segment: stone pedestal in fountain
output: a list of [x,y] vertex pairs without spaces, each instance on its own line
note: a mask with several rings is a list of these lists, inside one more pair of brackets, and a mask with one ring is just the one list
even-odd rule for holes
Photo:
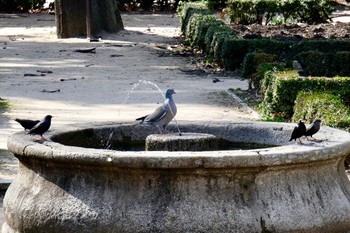
[[190,133],[182,133],[180,134],[154,134],[147,136],[145,149],[149,151],[205,151],[218,150],[218,140],[215,136],[210,134]]
[[270,232],[283,233],[297,232],[320,233],[344,233],[350,229],[350,184],[344,169],[344,159],[350,152],[350,134],[340,130],[324,127],[315,136],[319,141],[315,142],[304,139],[303,145],[288,142],[295,124],[254,122],[234,123],[202,123],[179,123],[181,131],[212,134],[219,138],[240,143],[257,143],[274,144],[280,146],[258,149],[245,150],[189,151],[115,151],[103,149],[82,148],[77,146],[105,145],[104,141],[109,140],[111,145],[145,140],[152,128],[131,124],[107,124],[95,127],[73,126],[70,130],[67,125],[62,131],[54,128],[46,135],[52,139],[41,144],[34,141],[32,137],[24,132],[13,134],[8,141],[8,147],[20,161],[19,173],[5,195],[3,206],[6,220],[2,228],[2,233],[94,233],[189,232],[193,233],[206,232],[215,233],[229,232],[252,233]]

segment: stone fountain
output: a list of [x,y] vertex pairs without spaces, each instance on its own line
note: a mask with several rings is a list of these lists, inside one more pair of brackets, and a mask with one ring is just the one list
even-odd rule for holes
[[[181,122],[179,126],[184,134],[204,134],[213,139],[215,148],[196,151],[195,149],[168,151],[137,149],[139,144],[144,144],[148,135],[154,133],[153,128],[127,123],[93,125],[72,125],[63,129],[54,129],[46,135],[53,141],[35,142],[33,137],[22,132],[12,135],[8,141],[8,147],[19,160],[20,166],[18,175],[7,191],[4,200],[4,206],[6,221],[2,227],[2,233],[26,232],[41,233],[64,233],[163,232],[303,232],[347,232],[350,228],[350,185],[344,169],[344,159],[350,152],[350,134],[324,126],[316,136],[318,141],[308,141],[304,138],[304,144],[288,143],[294,124],[283,123],[243,122],[232,123],[222,122],[205,123],[199,122]],[[174,140],[180,140],[178,134]]]

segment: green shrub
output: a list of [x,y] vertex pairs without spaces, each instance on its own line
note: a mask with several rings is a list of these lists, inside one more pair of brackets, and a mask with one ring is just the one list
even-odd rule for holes
[[186,37],[186,41],[190,43],[189,44],[193,45],[195,38],[195,32],[198,22],[203,18],[203,14],[200,14],[196,13],[192,15],[191,16],[188,22],[185,33]]
[[326,60],[326,54],[318,51],[306,51],[308,52],[303,52],[297,55],[296,58],[297,60],[300,64],[302,68],[305,75],[310,76],[328,76],[329,61]]
[[282,116],[287,119],[290,119],[293,113],[294,102],[299,91],[335,91],[339,93],[345,93],[350,84],[350,77],[336,77],[332,78],[320,77],[309,77],[307,78],[299,77],[296,71],[284,71],[282,72],[267,72],[264,79],[267,78],[262,83],[264,89],[266,90],[265,95],[260,107],[262,113],[267,116]]
[[[293,60],[299,54],[303,52],[310,51],[316,51],[328,53],[333,53],[339,51],[350,51],[350,40],[313,40],[296,42],[290,41],[281,41],[269,39],[242,39],[233,37],[225,40],[222,47],[221,56],[224,61],[224,65],[227,70],[234,70],[240,68],[244,58],[247,53],[257,51],[263,51],[267,53],[279,55],[283,53],[287,60]],[[345,57],[344,53],[342,56]]]
[[233,38],[237,38],[236,35],[236,33],[227,26],[225,24],[225,26],[218,28],[215,32],[212,38],[212,40],[210,46],[209,55],[213,57],[215,61],[221,65],[223,65],[222,49],[224,42],[228,39]]
[[188,27],[189,22],[192,15],[196,14],[200,14],[204,15],[208,14],[212,14],[212,13],[208,8],[206,4],[202,2],[179,2],[179,4],[177,10],[178,15],[179,15],[181,27],[181,31],[184,36],[186,36],[186,31]]
[[268,75],[268,72],[273,72],[282,71],[287,69],[290,68],[288,65],[280,63],[274,62],[270,63],[263,63],[259,65],[256,71],[256,79],[259,80],[259,85],[260,93],[264,99],[265,94],[267,91],[268,85],[269,87],[271,81],[269,78],[265,78],[266,75]]
[[[262,89],[266,91],[262,102],[259,107],[261,113],[265,116],[275,118],[289,119],[292,115],[294,99],[285,101],[285,99],[283,103],[277,102],[284,99],[277,95],[281,95],[280,90],[276,90],[278,85],[276,84],[279,79],[295,79],[299,77],[298,73],[293,70],[278,72],[270,71],[266,72],[264,78],[262,82]],[[287,107],[285,104],[287,101]]]
[[278,1],[274,0],[227,0],[227,7],[231,23],[246,24],[250,24],[257,23],[262,24],[264,18],[265,16],[265,24],[269,23],[274,16],[278,13]]
[[334,6],[333,8],[332,3],[333,0],[303,0],[305,1],[301,1],[301,6],[299,12],[298,10],[298,15],[300,19],[300,21],[305,23],[312,24],[326,23],[330,18],[331,15],[334,10]]
[[350,76],[350,51],[342,51],[334,53],[325,53],[317,51],[306,51],[308,52],[303,52],[299,54],[295,57],[301,65],[305,74],[305,75],[316,76],[322,76],[333,77],[338,75],[343,76]]
[[213,15],[209,15],[196,14],[192,15],[189,22],[188,27],[186,31],[187,39],[191,44],[193,46],[195,46],[201,49],[205,50],[205,36],[208,29],[211,24],[216,24],[213,22],[217,21],[216,17]]
[[247,53],[257,51],[262,51],[268,53],[280,55],[282,52],[286,53],[289,49],[289,45],[293,42],[285,42],[268,39],[250,39],[252,40],[245,39],[241,39],[231,38],[224,41],[222,48],[221,55],[224,60],[225,69],[230,70],[234,70],[240,68],[241,64],[242,64],[243,60]]
[[287,46],[289,46],[288,55],[289,57],[293,57],[303,52],[310,51],[317,51],[327,53],[332,53],[340,51],[350,51],[350,41],[348,40],[333,40],[329,39],[331,40],[309,40],[303,41],[296,43],[292,43]]
[[282,21],[285,22],[292,18],[302,22],[312,24],[319,23],[323,23],[330,19],[330,16],[334,10],[332,4],[332,0],[279,0],[281,1],[273,0],[228,0],[227,4],[227,8],[232,23],[247,24],[259,23],[260,25],[265,17],[265,24],[269,23],[272,19],[282,14],[283,18]]
[[276,55],[266,53],[258,51],[256,52],[252,52],[247,54],[244,59],[243,61],[242,70],[242,74],[243,78],[248,79],[249,87],[250,91],[253,87],[256,89],[260,88],[260,81],[261,81],[257,75],[257,69],[260,64],[265,63],[272,62],[276,61],[277,57]]
[[289,22],[287,21],[292,21],[298,17],[298,12],[300,11],[301,5],[301,1],[299,0],[280,0],[282,1],[278,1],[278,8],[280,12],[283,16],[283,19],[284,23]]
[[[228,26],[222,21],[220,20],[216,20],[216,21],[211,23],[208,28],[205,37],[205,51],[209,56],[211,52],[211,46],[214,35],[217,31],[226,30],[230,30]],[[213,56],[213,54],[210,55]]]
[[261,24],[263,23],[263,19],[265,16],[265,24],[267,25],[279,12],[278,5],[279,7],[279,1],[273,0],[261,0],[256,2],[256,13],[257,23]]
[[253,1],[237,0],[228,0],[227,2],[228,8],[229,18],[230,16],[231,23],[244,24],[252,24],[256,22],[257,22],[256,16],[255,13],[255,5]]
[[342,98],[336,95],[330,93],[320,92],[299,92],[296,98],[295,102],[294,113],[292,121],[296,122],[300,119],[304,119],[308,122],[312,122],[316,118],[321,120],[323,125],[327,125],[332,127],[350,129],[350,110],[348,106],[344,105]]
[[331,67],[333,68],[331,73],[333,74],[332,76],[338,75],[341,76],[350,76],[350,51],[340,51],[335,53],[331,53],[329,54],[333,54],[333,59]]

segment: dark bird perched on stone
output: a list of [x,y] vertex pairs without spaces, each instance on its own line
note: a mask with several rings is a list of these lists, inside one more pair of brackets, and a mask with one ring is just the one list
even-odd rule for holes
[[300,138],[305,135],[306,131],[306,127],[304,123],[300,120],[299,119],[298,126],[295,127],[292,133],[291,137],[289,141],[295,140],[296,142],[296,139],[299,139],[300,144],[301,142]]
[[307,139],[309,135],[312,139],[313,138],[312,136],[317,133],[320,129],[321,124],[321,120],[317,119],[313,121],[313,123],[309,126],[304,135],[305,135]]
[[153,125],[157,127],[161,134],[166,132],[165,128],[169,123],[175,116],[177,112],[177,108],[173,99],[172,95],[177,93],[173,90],[175,89],[168,89],[166,92],[165,98],[166,98],[164,103],[160,106],[152,113],[151,114],[135,119],[141,121],[140,124]]
[[33,127],[33,128],[29,130],[28,134],[36,134],[40,135],[42,140],[46,140],[46,138],[42,135],[50,128],[52,115],[48,115],[47,116]]
[[22,119],[16,118],[15,121],[19,123],[25,130],[29,130],[33,128],[36,124],[40,122],[39,120],[34,120]]

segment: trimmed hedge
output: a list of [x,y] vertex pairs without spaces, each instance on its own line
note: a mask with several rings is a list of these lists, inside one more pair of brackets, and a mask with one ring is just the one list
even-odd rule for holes
[[178,9],[177,7],[177,12],[180,18],[181,27],[181,31],[184,36],[186,36],[186,33],[189,22],[192,15],[197,14],[201,14],[205,15],[212,14],[213,12],[209,10],[206,4],[201,2],[200,3],[196,2],[179,2]]
[[210,45],[209,56],[212,56],[216,62],[222,66],[223,66],[224,62],[222,55],[222,50],[224,42],[228,39],[232,38],[236,38],[236,33],[228,27],[225,24],[225,26],[218,28],[213,35],[212,40]]
[[284,42],[268,39],[239,39],[232,38],[225,40],[222,47],[221,56],[224,61],[224,65],[225,69],[230,70],[235,70],[240,68],[247,53],[257,51],[261,51],[267,53],[275,54],[277,55],[282,54],[282,52],[286,53],[291,45],[291,42]]
[[264,19],[266,24],[267,24],[275,18],[282,16],[284,17],[279,21],[286,22],[295,20],[310,24],[320,23],[324,23],[328,21],[334,9],[332,5],[332,0],[287,0],[283,1],[277,0],[228,0],[227,7],[231,21],[234,23],[245,24],[251,24],[255,23],[262,24]]
[[288,59],[293,60],[297,54],[307,51],[318,51],[322,52],[329,53],[340,51],[350,51],[350,40],[315,40],[295,42],[289,41],[281,41],[270,39],[238,39],[232,38],[224,41],[223,46],[222,53],[221,57],[223,58],[225,67],[228,70],[234,70],[240,68],[243,61],[244,57],[247,53],[257,51],[261,51],[279,56],[283,54],[287,60]]
[[258,67],[260,64],[267,63],[275,62],[277,58],[276,55],[266,53],[262,52],[253,52],[247,54],[244,59],[242,67],[242,74],[243,78],[248,79],[249,87],[250,90],[253,89],[253,85],[255,89],[259,89],[260,87],[260,82],[261,80],[258,75],[257,72]]
[[186,29],[187,41],[193,46],[195,46],[201,48],[205,48],[205,36],[210,25],[217,20],[215,16],[210,14],[206,15],[207,14],[193,14],[190,18]]
[[222,60],[221,55],[222,45],[227,38],[235,37],[236,32],[232,30],[222,21],[217,19],[215,15],[213,15],[211,11],[206,8],[204,4],[200,3],[186,3],[180,11],[179,9],[182,24],[181,25],[182,30],[184,30],[183,33],[186,37],[186,39],[190,44],[191,46],[196,47],[204,51],[217,62],[221,64]]
[[350,83],[350,77],[336,77],[332,78],[320,77],[310,77],[306,78],[300,77],[296,71],[284,71],[282,72],[267,72],[264,79],[265,79],[262,83],[262,89],[266,90],[264,98],[260,106],[262,113],[267,116],[280,117],[287,119],[291,118],[293,114],[294,103],[297,96],[298,92],[303,91],[305,92],[310,91],[335,91],[338,93],[346,93]]
[[[286,63],[290,63],[297,58],[311,75],[322,76],[334,76],[339,75],[344,76],[348,76],[350,72],[349,60],[350,60],[350,40],[308,40],[296,42],[297,41],[281,41],[273,39],[244,39],[239,36],[224,23],[216,18],[216,16],[202,3],[185,3],[181,2],[178,9],[181,22],[181,31],[191,45],[206,52],[209,58],[211,58],[227,70],[235,70],[241,68],[245,57],[249,53],[257,51],[275,55],[277,60],[281,60]],[[327,53],[327,56],[331,58],[332,64],[326,64],[332,67],[332,72],[322,63],[320,59],[308,59],[311,55],[305,52],[309,51],[314,51],[312,57],[316,54],[319,58],[322,53]],[[258,86],[259,82],[254,83]],[[309,66],[306,62],[310,62]],[[319,73],[311,73],[316,71]]]
[[270,63],[263,63],[258,66],[256,73],[256,77],[257,81],[259,81],[258,87],[260,90],[259,92],[264,99],[266,89],[263,88],[265,88],[270,84],[267,84],[268,80],[264,78],[267,72],[273,72],[282,71],[292,68],[287,64],[280,63],[274,62]]
[[340,96],[325,92],[299,92],[295,100],[294,113],[292,121],[296,122],[300,119],[303,119],[311,123],[315,119],[321,119],[322,124],[337,128],[350,129],[350,111],[349,107],[344,104],[342,99]]
[[301,65],[305,74],[305,75],[316,76],[323,76],[332,77],[337,75],[344,76],[350,76],[350,51],[342,51],[334,53],[327,53],[316,51],[306,51],[308,52],[303,52],[297,55],[296,58]]
[[[216,21],[211,23],[207,30],[207,32],[205,36],[205,51],[208,55],[213,51],[211,45],[213,40],[214,34],[220,31],[230,31],[230,29],[224,22],[220,20],[216,20]],[[212,56],[213,54],[213,53],[211,54]]]

